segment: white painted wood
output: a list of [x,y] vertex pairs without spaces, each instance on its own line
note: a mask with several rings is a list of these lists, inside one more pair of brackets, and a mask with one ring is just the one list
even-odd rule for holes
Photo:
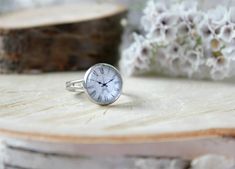
[[218,136],[234,136],[235,132],[235,87],[233,82],[222,82],[194,81],[179,79],[151,78],[152,77],[138,78],[124,78],[124,93],[115,104],[105,107],[96,105],[89,101],[84,94],[78,95],[65,90],[65,81],[84,77],[82,73],[60,73],[56,74],[26,75],[1,75],[0,78],[0,133],[4,135],[42,140],[83,143],[126,142],[144,142],[162,140],[172,140],[182,138],[188,138]]

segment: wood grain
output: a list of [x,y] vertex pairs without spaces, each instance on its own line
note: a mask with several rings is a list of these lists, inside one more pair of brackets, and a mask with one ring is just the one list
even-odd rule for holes
[[115,104],[105,107],[99,106],[90,102],[84,94],[76,94],[68,92],[64,89],[65,81],[82,78],[83,72],[78,73],[62,73],[38,75],[1,75],[0,78],[0,133],[9,136],[48,141],[55,141],[79,143],[112,143],[117,142],[121,143],[146,142],[181,139],[186,138],[211,137],[218,136],[235,136],[235,87],[233,82],[221,82],[195,81],[179,79],[172,79],[145,77],[141,78],[124,78],[124,93]]

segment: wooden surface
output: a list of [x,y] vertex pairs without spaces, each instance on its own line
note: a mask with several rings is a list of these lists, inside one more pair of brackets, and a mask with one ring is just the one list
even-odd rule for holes
[[235,154],[234,147],[235,143],[234,139],[228,138],[218,138],[214,139],[189,140],[170,142],[159,142],[144,144],[109,144],[103,145],[99,144],[95,145],[81,144],[64,144],[52,142],[48,143],[44,142],[30,141],[15,139],[2,139],[0,146],[1,150],[0,161],[0,169],[6,169],[10,168],[13,169],[60,169],[68,168],[73,169],[81,168],[98,169],[109,169],[113,168],[118,169],[131,169],[135,168],[142,169],[147,169],[151,168],[158,169],[224,169],[233,169],[235,164]]
[[126,16],[126,8],[116,3],[110,3],[84,2],[84,3],[46,7],[0,15],[0,73],[7,73],[16,72],[20,73],[25,72],[46,72],[53,71],[76,70],[82,70],[88,68],[95,63],[104,62],[112,64],[116,64],[119,58],[118,52],[123,30],[123,26],[121,24],[121,20]]
[[64,88],[65,81],[82,78],[84,73],[60,73],[56,74],[28,75],[0,75],[0,90],[1,94],[0,101],[0,134],[10,136],[31,139],[49,141],[56,141],[78,143],[120,143],[147,142],[171,140],[190,138],[225,136],[235,136],[235,87],[233,82],[221,82],[195,81],[179,79],[156,78],[148,77],[124,78],[124,89],[123,94],[115,104],[105,107],[98,106],[92,103],[82,94],[80,95],[68,92]]
[[[80,146],[71,144],[67,145],[63,144],[49,143],[27,142],[20,140],[10,140],[8,139],[1,143],[0,168],[3,169],[58,169],[62,169],[66,168],[73,169],[81,168],[82,169],[109,169],[113,168],[118,169],[132,169],[136,168],[141,169],[152,169],[150,168],[159,169],[234,169],[235,163],[235,156],[231,156],[232,150],[232,146],[227,152],[223,151],[227,146],[224,144],[224,146],[220,145],[217,141],[202,141],[201,146],[197,146],[192,142],[191,146],[188,144],[188,153],[185,153],[186,148],[183,141],[173,145],[171,144],[163,145],[167,143],[162,143],[159,146],[148,144],[148,146],[142,144],[137,146],[134,145],[126,145],[126,155],[111,155],[112,150],[118,145],[111,145],[107,144],[106,146],[98,145],[100,146],[88,145],[80,145]],[[201,154],[204,152],[210,153],[212,152],[207,150],[213,145],[217,147],[214,152],[221,150],[218,154]],[[147,150],[155,150],[156,154],[145,156],[138,154],[138,153],[142,152],[143,155]],[[135,149],[133,146],[141,148],[144,151],[139,151],[132,154]],[[97,155],[93,148],[95,147],[101,153]],[[119,152],[124,150],[124,145],[122,149],[119,144]],[[103,154],[104,151],[109,151],[109,154]],[[93,151],[92,155],[85,152],[89,152]],[[223,142],[230,144],[229,140]],[[194,151],[194,157],[190,156]],[[185,156],[179,156],[184,153]],[[195,156],[196,152],[199,153]]]
[[0,146],[9,148],[13,147],[14,149],[23,150],[31,152],[35,152],[47,153],[53,155],[61,155],[82,156],[93,157],[91,156],[101,157],[116,156],[129,157],[165,157],[172,158],[179,157],[183,159],[193,159],[205,154],[218,154],[226,156],[235,158],[235,140],[230,137],[222,137],[198,138],[171,140],[166,141],[166,140],[151,142],[133,143],[123,142],[120,144],[110,144],[110,142],[94,143],[81,143],[55,142],[55,140],[49,140],[37,141],[41,139],[37,138],[37,140],[17,138],[1,137],[1,142]]
[[22,11],[13,12],[1,15],[0,20],[0,26],[1,30],[23,29],[35,27],[39,27],[53,25],[70,23],[86,21],[108,17],[112,16],[118,13],[121,13],[126,11],[125,7],[116,3],[102,3],[90,2],[86,3],[85,1],[78,4],[74,4],[44,7],[42,8],[35,8]]

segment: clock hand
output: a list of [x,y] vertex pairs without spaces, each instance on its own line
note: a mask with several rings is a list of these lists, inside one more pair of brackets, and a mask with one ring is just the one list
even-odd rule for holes
[[103,83],[99,81],[92,79],[90,80],[97,82],[98,84],[102,84],[103,86]]
[[113,81],[115,79],[112,79],[110,80],[104,84],[107,84]]
[[102,84],[101,88],[102,87],[104,87],[104,86],[108,87],[106,83],[103,83],[99,81],[92,79],[90,80],[97,82],[98,84]]
[[112,79],[107,82],[102,84],[102,87],[107,86],[105,87],[109,87],[106,85],[114,80],[115,79]]
[[108,87],[106,83],[104,83],[104,85],[103,83],[101,87],[105,87],[104,86]]

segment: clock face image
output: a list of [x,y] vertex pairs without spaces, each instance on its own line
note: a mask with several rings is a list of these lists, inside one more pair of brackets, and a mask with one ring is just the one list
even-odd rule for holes
[[117,69],[112,66],[108,64],[101,63],[95,65],[88,70],[85,76],[85,78],[84,82],[85,82],[84,86],[86,90],[86,92],[91,100],[96,103],[102,105],[107,105],[112,103],[116,101],[119,97],[121,93],[122,89],[122,79],[120,74]]

